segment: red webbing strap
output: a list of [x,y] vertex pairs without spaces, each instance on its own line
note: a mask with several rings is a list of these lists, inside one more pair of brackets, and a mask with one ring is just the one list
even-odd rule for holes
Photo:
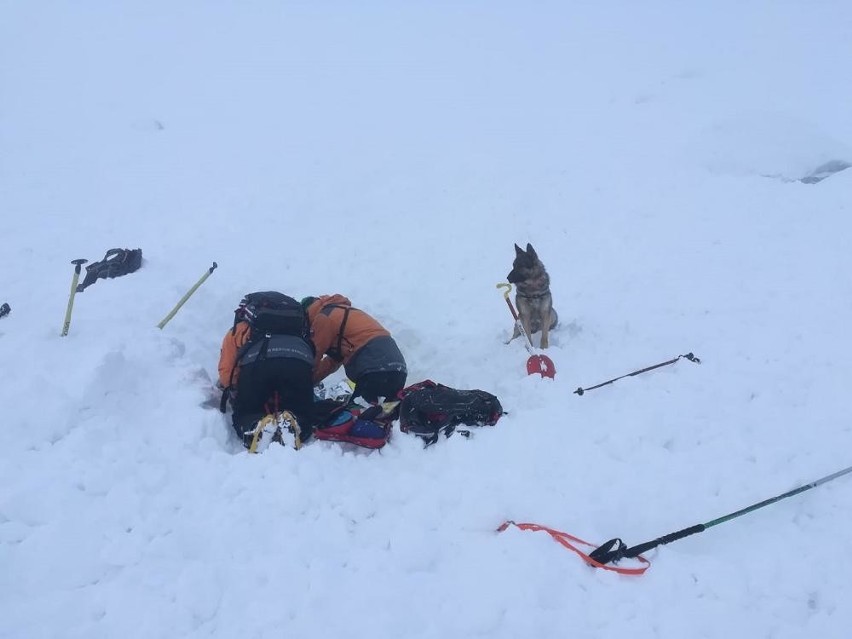
[[511,524],[521,530],[540,531],[548,532],[555,541],[580,556],[588,565],[621,574],[638,576],[643,574],[650,566],[650,562],[642,556],[635,557],[644,565],[640,567],[628,568],[604,564],[596,561],[587,554],[575,546],[572,542],[594,549],[595,545],[563,532],[533,523],[518,523],[510,520],[505,522],[498,528],[496,532],[504,532]]

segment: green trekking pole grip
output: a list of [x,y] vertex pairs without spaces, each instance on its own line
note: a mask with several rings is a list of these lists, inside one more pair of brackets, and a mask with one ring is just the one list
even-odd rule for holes
[[214,261],[212,265],[205,273],[179,301],[176,305],[158,325],[158,328],[163,329],[164,327],[193,294],[213,272],[218,266]]
[[74,259],[71,263],[75,265],[74,274],[72,280],[71,289],[63,325],[61,336],[67,336],[70,328],[71,317],[73,308],[73,304],[82,264],[86,263],[88,259]]

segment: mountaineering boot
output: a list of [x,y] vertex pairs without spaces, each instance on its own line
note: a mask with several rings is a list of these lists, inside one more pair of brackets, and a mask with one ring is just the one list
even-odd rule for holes
[[258,453],[268,448],[271,443],[276,441],[281,444],[284,445],[281,435],[281,430],[275,415],[268,414],[259,420],[253,429],[247,432],[244,436],[249,453]]
[[294,448],[298,450],[302,446],[301,429],[297,419],[293,413],[285,410],[277,414],[277,423],[278,429],[277,434],[279,443],[286,445],[284,441],[284,434],[285,432],[292,437]]

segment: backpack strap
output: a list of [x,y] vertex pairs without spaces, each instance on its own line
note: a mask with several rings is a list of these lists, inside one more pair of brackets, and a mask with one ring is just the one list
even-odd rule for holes
[[250,327],[249,329],[250,333],[246,341],[238,350],[236,356],[234,369],[232,369],[230,382],[233,382],[233,375],[237,365],[244,355],[254,346],[261,342],[260,350],[257,357],[257,362],[264,360],[266,356],[270,338],[269,334],[264,334],[259,337],[254,334],[258,331]]
[[[326,316],[329,316],[332,310],[336,308],[343,309],[344,315],[337,337],[337,345],[327,350],[327,354],[334,360],[339,362],[343,361],[342,347],[344,338],[346,339],[344,335],[346,326],[350,312],[354,310],[359,310],[350,306],[346,306],[337,304],[328,304],[319,311]],[[345,340],[350,344],[349,340]]]

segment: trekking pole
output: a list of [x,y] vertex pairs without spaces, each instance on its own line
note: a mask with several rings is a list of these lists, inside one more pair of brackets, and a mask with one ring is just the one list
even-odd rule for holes
[[70,294],[68,302],[61,336],[67,336],[69,331],[74,299],[81,269],[82,264],[86,263],[89,260],[80,258],[82,259],[76,259],[71,262],[75,267],[72,281]]
[[11,309],[8,303],[3,303],[0,307],[0,318],[4,317],[10,313]]
[[655,548],[704,531],[709,528],[731,520],[759,509],[781,500],[804,492],[852,472],[852,466],[845,469],[777,496],[765,500],[703,524],[698,524],[684,529],[632,547],[627,547],[620,538],[610,540],[590,553],[588,557],[601,564],[605,564],[618,561],[623,558],[634,558],[645,552]]
[[690,352],[667,361],[644,368],[615,378],[587,388],[579,388],[573,393],[582,396],[585,392],[602,387],[624,378],[637,375],[665,366],[673,364],[682,358],[689,360],[697,364],[701,363],[700,359]]
[[168,314],[157,326],[161,329],[169,322],[178,311],[192,295],[204,282],[213,272],[218,266],[215,260],[212,265],[205,273],[179,301],[173,309]]

